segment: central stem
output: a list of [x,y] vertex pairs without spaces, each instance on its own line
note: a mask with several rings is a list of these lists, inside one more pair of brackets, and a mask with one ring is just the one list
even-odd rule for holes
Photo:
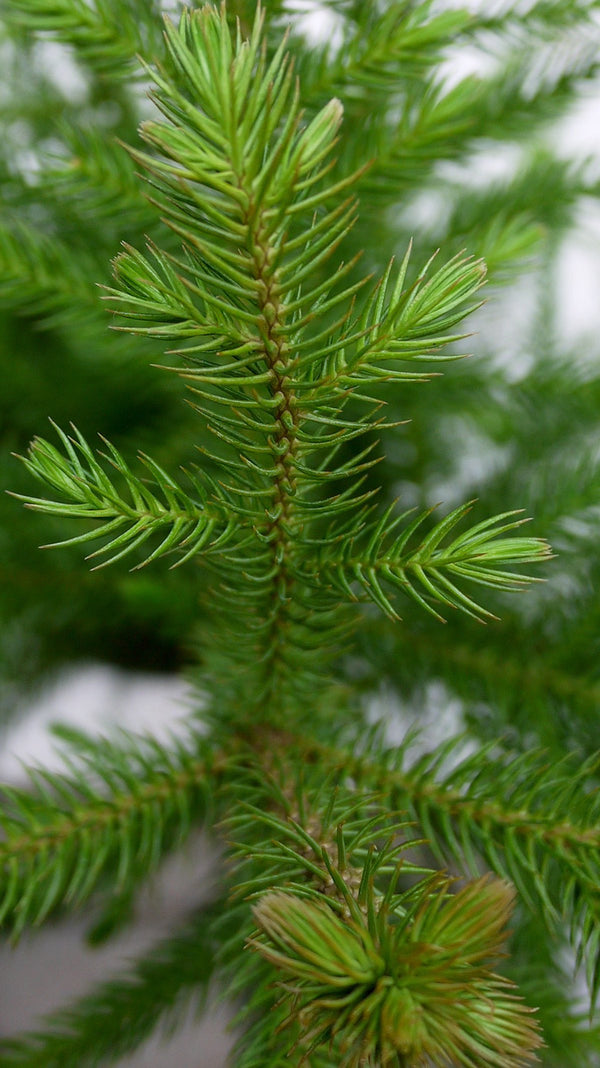
[[269,716],[279,720],[283,711],[281,704],[284,677],[287,673],[284,652],[291,622],[290,609],[294,579],[289,568],[289,558],[294,529],[294,497],[296,490],[294,459],[297,448],[298,411],[296,398],[288,373],[289,351],[285,327],[285,308],[281,302],[278,272],[274,265],[276,251],[270,240],[270,232],[264,208],[249,212],[248,223],[254,277],[259,281],[258,296],[260,315],[258,323],[263,359],[273,376],[269,388],[276,405],[274,411],[274,428],[268,440],[275,470],[272,502],[267,511],[267,539],[271,547],[269,611],[262,653],[265,675],[265,691],[262,696]]

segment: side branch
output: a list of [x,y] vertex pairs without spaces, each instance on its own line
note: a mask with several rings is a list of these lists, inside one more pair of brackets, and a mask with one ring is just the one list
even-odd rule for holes
[[55,0],[51,3],[41,0],[31,0],[26,4],[13,0],[7,0],[4,14],[9,23],[33,33],[49,34],[62,43],[71,45],[82,60],[104,75],[117,76],[131,76],[131,68],[138,54],[160,55],[165,50],[161,47],[160,28],[153,7],[142,0],[128,0],[128,4],[93,0]]
[[398,588],[411,597],[439,619],[443,619],[426,598],[430,598],[440,604],[460,609],[475,618],[493,618],[492,614],[467,595],[456,583],[465,580],[505,591],[517,590],[536,580],[529,576],[504,570],[508,566],[542,562],[551,556],[550,548],[543,539],[507,536],[526,521],[514,510],[483,521],[448,541],[448,537],[473,506],[470,502],[455,509],[439,522],[415,545],[410,545],[432,511],[420,513],[397,534],[398,528],[410,513],[393,516],[394,504],[389,508],[379,521],[365,526],[343,546],[324,544],[313,565],[314,581],[322,581],[324,576],[354,599],[351,583],[355,583],[392,619],[399,618],[382,584]]
[[153,492],[146,481],[136,476],[113,445],[105,441],[108,452],[105,456],[126,485],[129,499],[125,497],[105,471],[81,434],[75,429],[72,439],[55,426],[67,456],[42,439],[34,439],[27,458],[20,457],[34,476],[59,492],[63,500],[52,500],[15,494],[34,510],[70,518],[102,520],[101,526],[45,547],[82,543],[105,536],[109,540],[87,558],[109,555],[96,569],[120,559],[136,549],[157,533],[163,533],[163,541],[136,567],[140,567],[168,553],[182,552],[173,566],[180,565],[201,551],[221,545],[234,535],[234,525],[224,514],[220,514],[215,503],[206,504],[206,494],[198,483],[193,484],[199,497],[192,499],[149,457],[142,456],[141,461],[156,479],[159,495]]
[[106,741],[90,743],[85,737],[75,736],[76,757],[68,777],[30,768],[32,791],[3,787],[5,802],[0,822],[4,837],[0,844],[0,922],[8,923],[17,937],[27,924],[40,924],[50,912],[63,903],[79,905],[88,898],[101,879],[110,874],[120,891],[137,882],[140,877],[154,869],[163,854],[182,842],[193,823],[204,817],[211,806],[212,784],[210,778],[216,758],[187,752],[182,746],[168,752],[150,738],[120,749]]

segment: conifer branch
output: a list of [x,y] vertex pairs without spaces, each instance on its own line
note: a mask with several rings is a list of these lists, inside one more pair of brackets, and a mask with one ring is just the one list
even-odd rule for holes
[[[409,645],[400,640],[397,647],[399,659],[411,649],[411,678],[414,683],[435,664],[439,668],[442,664],[458,694],[476,693],[485,687],[486,695],[495,694],[501,700],[517,707],[525,700],[529,703],[554,701],[568,704],[571,717],[576,712],[587,720],[592,710],[600,701],[600,684],[591,677],[583,675],[580,668],[567,662],[550,667],[552,659],[558,660],[558,651],[553,654],[551,647],[544,648],[541,652],[527,646],[523,635],[507,633],[500,625],[498,634],[486,639],[485,645],[479,648],[463,639],[442,648],[434,633],[412,633]],[[506,649],[508,640],[513,643],[513,651],[508,655]]]
[[62,203],[68,202],[70,211],[97,225],[115,224],[119,216],[126,215],[130,225],[134,222],[141,228],[149,225],[154,213],[146,201],[140,197],[139,186],[132,161],[119,145],[106,136],[91,129],[71,129],[62,125],[60,131],[70,155],[66,160],[48,165],[45,169],[45,178],[55,198]]
[[[65,515],[86,524],[67,544],[106,539],[94,557],[116,561],[155,539],[144,560],[206,558],[210,586],[202,591],[202,673],[207,735],[171,749],[151,742],[117,746],[75,738],[73,764],[66,776],[32,771],[30,790],[7,790],[1,858],[6,924],[14,933],[103,886],[118,887],[98,933],[123,912],[123,901],[171,844],[217,808],[231,846],[231,901],[200,926],[197,945],[208,954],[197,980],[203,993],[216,956],[232,997],[245,996],[236,1068],[281,1068],[283,1062],[321,1068],[451,1062],[464,1068],[514,1068],[532,1058],[540,1043],[537,1027],[505,981],[493,973],[514,891],[481,875],[482,866],[512,881],[523,904],[577,948],[594,998],[600,985],[599,840],[595,757],[574,768],[532,753],[514,757],[496,744],[456,764],[454,741],[411,763],[366,728],[354,687],[334,688],[329,669],[358,614],[351,602],[367,598],[395,621],[398,588],[434,617],[443,604],[479,618],[492,615],[462,588],[472,581],[500,592],[534,581],[516,572],[549,556],[547,543],[520,535],[518,512],[509,510],[468,526],[464,504],[442,518],[385,506],[405,477],[394,457],[377,480],[377,429],[393,427],[420,402],[433,427],[428,448],[439,452],[466,376],[450,389],[438,424],[436,402],[410,399],[464,338],[460,322],[478,303],[484,265],[456,251],[463,232],[492,253],[496,270],[528,254],[539,235],[538,220],[558,231],[587,178],[526,151],[527,174],[541,183],[540,201],[506,205],[522,178],[450,207],[444,226],[445,262],[389,264],[374,286],[358,269],[355,191],[372,194],[364,218],[397,249],[405,222],[384,215],[393,193],[435,184],[440,159],[467,160],[477,138],[524,138],[573,100],[576,86],[599,67],[588,5],[539,0],[531,24],[514,14],[442,12],[428,0],[381,5],[331,0],[346,41],[325,71],[324,53],[300,63],[313,109],[304,114],[285,41],[272,47],[283,6],[278,0],[266,12],[249,0],[185,12],[158,43],[158,10],[147,4],[137,26],[116,19],[124,0],[9,0],[13,21],[71,45],[93,88],[108,94],[139,51],[159,114],[141,125],[142,146],[129,151],[151,194],[141,209],[130,171],[92,135],[70,162],[44,175],[113,228],[115,203],[126,212],[135,237],[142,219],[162,221],[145,248],[123,245],[106,297],[125,333],[167,342],[172,372],[185,384],[198,420],[198,461],[187,493],[166,469],[142,455],[143,478],[108,441],[100,458],[77,431],[59,434],[60,449],[35,438],[25,465],[49,490],[24,502],[53,518]],[[176,976],[178,944],[158,964],[97,991],[100,1010],[116,1017],[93,1050],[100,1017],[89,998],[22,1043],[5,1044],[7,1064],[77,1064],[118,1055],[147,1034],[164,979],[164,1002],[172,1005],[194,978]],[[80,311],[76,260],[33,234],[8,246],[9,286],[22,306],[67,322],[70,288]],[[482,29],[500,48],[496,75],[443,86],[439,63],[450,35],[477,41]],[[407,818],[415,818],[441,865],[450,861],[475,879],[454,894],[448,876],[408,861]],[[532,39],[544,38],[551,56],[565,27],[582,48],[524,93]],[[409,468],[413,502],[425,488],[427,455]],[[350,131],[342,128],[342,103],[318,99],[329,84],[344,96]],[[131,1036],[124,1035],[121,997],[132,1014]],[[453,654],[443,650],[435,660],[440,673]]]
[[[118,560],[162,528],[167,534],[145,562],[174,549],[184,549],[184,560],[207,545],[224,577],[219,592],[226,619],[244,597],[254,620],[240,629],[237,659],[257,676],[251,688],[265,719],[281,720],[302,689],[315,693],[315,665],[330,658],[348,625],[325,582],[317,599],[315,574],[320,570],[351,598],[355,578],[393,619],[396,614],[379,583],[379,571],[428,607],[417,583],[436,599],[475,614],[483,611],[447,574],[507,589],[520,585],[517,576],[497,570],[496,564],[542,560],[548,549],[535,539],[490,538],[489,528],[507,517],[480,524],[438,552],[440,539],[465,512],[461,509],[440,523],[406,559],[400,553],[421,516],[389,551],[389,537],[399,522],[389,512],[372,523],[366,503],[374,491],[360,491],[367,470],[374,464],[369,443],[351,463],[341,457],[345,444],[377,426],[378,399],[364,392],[384,381],[420,380],[423,372],[396,366],[439,357],[439,348],[461,336],[453,332],[482,283],[482,265],[457,257],[428,276],[429,262],[413,284],[405,286],[408,253],[392,283],[392,267],[355,314],[354,302],[367,280],[346,284],[352,260],[323,280],[322,270],[354,223],[353,199],[338,200],[357,176],[331,181],[332,152],[341,118],[340,102],[332,100],[304,127],[283,45],[268,63],[259,43],[264,15],[258,10],[249,42],[231,39],[225,14],[207,6],[166,29],[170,68],[155,75],[154,99],[167,121],[143,123],[142,135],[157,155],[131,150],[148,177],[164,220],[184,244],[181,257],[151,245],[147,255],[129,247],[114,261],[118,287],[107,293],[129,332],[184,341],[178,373],[190,383],[195,406],[217,441],[217,451],[202,450],[222,478],[199,472],[198,500],[190,499],[167,474],[146,458],[166,503],[136,477],[111,445],[111,460],[127,485],[132,503],[123,499],[82,438],[74,445],[62,434],[67,460],[38,440],[28,461],[31,471],[71,499],[66,503],[30,498],[31,506],[49,512],[105,520],[99,529],[70,539],[85,541],[99,534],[110,538],[100,553]],[[369,409],[361,418],[343,418],[343,410],[353,396]],[[337,559],[341,539],[359,555]],[[330,315],[338,314],[337,337],[331,338]],[[512,529],[504,523],[495,535]]]
[[327,346],[320,350],[312,346],[310,360],[318,367],[322,361],[323,375],[309,384],[309,398],[316,406],[327,401],[341,405],[354,389],[382,382],[420,382],[431,377],[432,372],[403,368],[404,364],[447,361],[461,358],[456,352],[440,354],[445,345],[462,340],[465,335],[451,333],[453,327],[479,305],[471,303],[485,279],[485,265],[459,255],[427,276],[435,255],[424,266],[412,284],[405,284],[411,250],[410,246],[394,278],[392,262],[352,324],[342,323],[336,340],[329,336]]
[[[444,198],[453,202],[443,226],[449,238],[458,244],[467,243],[483,256],[494,281],[500,281],[507,268],[542,249],[548,233],[569,227],[581,197],[597,195],[597,184],[584,165],[555,159],[549,152],[539,149],[528,152],[523,163],[511,178],[493,183],[482,190],[473,189],[465,198],[463,184],[444,183]],[[433,182],[432,191],[439,191],[439,185]],[[435,237],[436,226],[431,231]]]
[[93,279],[96,273],[88,261],[85,273],[81,273],[83,256],[75,268],[70,252],[57,236],[47,237],[24,221],[9,224],[0,222],[0,296],[3,302],[10,301],[13,307],[21,307],[39,314],[52,323],[64,317],[83,319],[91,313],[97,315],[100,307],[93,280],[88,282],[86,275]]
[[131,0],[127,5],[115,0],[93,0],[89,3],[84,0],[6,0],[5,17],[9,23],[32,33],[50,34],[57,40],[73,47],[81,60],[103,75],[132,77],[132,63],[140,53],[151,58],[162,51],[158,19],[159,7],[154,0]]
[[0,871],[2,875],[0,918],[17,938],[27,924],[39,924],[61,904],[80,905],[109,874],[119,889],[155,869],[164,852],[182,842],[193,824],[210,812],[213,787],[210,782],[211,756],[200,749],[188,752],[183,745],[164,748],[151,739],[129,739],[121,747],[102,739],[94,743],[75,732],[68,732],[74,751],[74,760],[67,758],[69,775],[28,768],[31,790],[3,787],[4,805],[0,820],[4,837],[0,844]]
[[[475,1033],[487,1065],[525,1064],[539,1043],[529,1011],[513,1002],[514,1017],[503,1002],[502,983],[490,995],[499,1009],[496,1039],[478,1013],[469,985],[468,968],[487,954],[480,924],[489,887],[496,933],[502,924],[501,897],[510,891],[480,879],[448,899],[449,879],[410,862],[406,851],[417,843],[405,840],[407,826],[380,811],[372,794],[333,787],[334,780],[316,785],[312,771],[302,783],[284,758],[278,767],[276,752],[266,757],[275,766],[271,775],[260,774],[253,794],[259,805],[243,803],[227,822],[243,864],[237,880],[239,897],[251,894],[256,900],[254,915],[262,935],[248,943],[272,965],[283,971],[285,1012],[268,1010],[268,994],[262,974],[251,958],[235,971],[233,992],[254,991],[241,1015],[251,1026],[239,1045],[240,1064],[257,1064],[259,1051],[268,1065],[283,1037],[280,1033],[287,1023],[291,1056],[328,1057],[344,1068],[356,1068],[368,1054],[383,1063],[394,1055],[416,1064],[426,1051],[439,1056],[450,1048],[455,1063],[466,1068],[474,1063],[468,1050]],[[441,944],[457,954],[455,982],[465,982],[462,997],[435,997],[446,982],[453,986],[452,968]],[[423,960],[429,943],[439,946],[440,959]],[[228,970],[233,960],[233,945],[226,941],[222,947]],[[452,950],[454,924],[462,933],[461,950]],[[424,934],[428,923],[438,924],[447,934]],[[487,985],[484,971],[475,970],[472,983]],[[521,1045],[513,1045],[509,1035],[513,1027],[521,1032]],[[462,1019],[457,1005],[462,1001],[471,1006]],[[421,949],[410,959],[413,940]],[[465,934],[474,921],[478,933]],[[251,1017],[260,1008],[261,1019],[256,1022]],[[248,775],[247,759],[239,770]],[[269,796],[271,804],[265,812],[264,800]],[[467,916],[476,898],[473,917]]]
[[110,554],[109,558],[96,565],[96,569],[117,561],[136,549],[157,533],[163,535],[159,545],[136,567],[140,567],[168,553],[182,552],[174,566],[178,566],[202,551],[224,545],[237,529],[214,505],[207,507],[202,489],[196,482],[197,498],[192,500],[151,458],[142,456],[141,461],[154,477],[159,494],[132,472],[116,448],[105,440],[108,453],[104,454],[125,484],[130,500],[121,493],[98,461],[82,435],[74,428],[74,437],[69,437],[56,426],[66,457],[44,439],[36,438],[30,448],[28,457],[21,458],[31,473],[57,490],[65,500],[52,500],[16,495],[34,510],[70,518],[103,520],[99,527],[54,544],[73,545],[108,536],[109,540],[89,558]]
[[[364,917],[342,923],[329,905],[303,900],[281,891],[264,895],[252,912],[263,937],[250,942],[283,976],[292,1018],[297,1017],[304,1032],[301,1042],[311,1051],[321,1044],[330,1049],[339,1044],[341,1068],[359,1068],[368,1054],[382,1064],[399,1057],[415,1064],[426,1055],[439,1063],[450,1055],[455,1065],[470,1068],[483,1055],[488,1063],[509,1068],[537,1059],[534,1052],[542,1044],[528,1009],[517,1001],[508,984],[481,964],[498,954],[512,896],[509,886],[483,878],[466,886],[453,895],[448,895],[449,880],[425,880],[394,901],[391,897],[378,909],[373,894]],[[495,1028],[489,1028],[489,1001],[494,1005]],[[392,916],[397,922],[393,928],[387,924]]]
[[553,1068],[594,1068],[600,1036],[598,1024],[590,1024],[589,1016],[583,1009],[573,984],[568,961],[570,954],[568,944],[554,940],[549,945],[543,919],[528,913],[515,917],[509,945],[511,974],[528,1004],[536,1004],[547,1048],[544,1052],[544,1061]]
[[504,565],[539,562],[551,555],[548,545],[540,539],[505,537],[507,533],[519,527],[525,520],[512,518],[519,513],[511,512],[483,521],[448,543],[446,539],[471,508],[471,504],[459,507],[435,525],[414,550],[406,547],[430,513],[421,513],[392,541],[392,535],[406,515],[392,517],[393,507],[377,522],[360,531],[357,539],[349,538],[344,546],[327,545],[317,557],[316,572],[329,577],[337,587],[353,596],[350,584],[354,582],[392,619],[398,619],[397,614],[382,586],[382,582],[399,588],[437,617],[443,619],[424,597],[423,593],[439,603],[457,608],[477,618],[494,618],[492,614],[474,601],[456,585],[455,576],[505,591],[519,588],[536,579],[503,570]]
[[[587,19],[597,5],[595,0],[560,0],[535,0],[528,11],[528,27],[534,29],[543,36],[552,30],[580,24],[583,19]],[[522,26],[519,9],[518,0],[503,5],[503,10],[499,12],[482,9],[477,12],[473,21],[476,29],[490,29],[499,31]]]
[[[367,143],[360,149],[373,163],[360,179],[360,186],[369,197],[396,198],[399,188],[422,187],[437,160],[463,158],[478,139],[533,138],[536,130],[565,112],[581,79],[594,79],[598,69],[598,25],[591,17],[588,3],[569,5],[541,6],[537,19],[511,18],[511,12],[492,20],[483,15],[447,12],[437,17],[463,17],[461,32],[466,39],[482,29],[487,35],[482,46],[489,52],[494,50],[490,35],[496,30],[499,55],[498,71],[486,78],[467,76],[449,90],[430,77],[407,86],[402,66],[391,63],[384,77],[371,76],[377,92],[385,92],[385,102],[377,110],[378,115],[387,116],[391,101],[400,106],[400,120],[392,135],[387,124],[380,125],[371,111]],[[381,22],[425,17],[424,31],[428,30],[428,4],[418,4],[416,15],[407,14],[403,4],[396,2],[370,26],[376,44]],[[530,74],[534,40],[539,49],[540,33],[546,33],[548,56],[546,71],[557,71],[554,77],[538,77],[534,85]],[[326,50],[317,67],[321,78],[321,93],[325,93],[330,70],[334,81],[344,69],[346,51],[342,48],[338,62],[325,62]],[[359,114],[368,106],[356,85],[349,95],[348,106]],[[369,36],[362,24],[357,31],[361,51],[369,56]],[[342,161],[344,168],[353,169],[357,163],[349,153]],[[507,37],[511,45],[504,56],[502,49]],[[394,34],[387,36],[392,50]],[[338,89],[345,103],[343,89]]]
[[[150,250],[155,262],[129,248],[114,264],[121,289],[110,294],[119,312],[142,323],[132,330],[197,340],[182,351],[197,408],[216,438],[235,449],[234,456],[209,454],[225,471],[229,504],[239,517],[251,518],[260,540],[244,562],[269,623],[254,637],[251,658],[262,667],[264,679],[259,689],[264,707],[281,706],[281,693],[292,665],[291,650],[285,653],[286,637],[297,633],[303,614],[301,593],[293,595],[290,556],[299,519],[295,520],[300,426],[307,416],[298,397],[299,376],[291,360],[292,341],[298,345],[318,306],[322,314],[353,292],[352,288],[327,300],[330,291],[348,272],[342,268],[330,283],[310,283],[316,266],[332,255],[352,222],[352,204],[330,210],[326,203],[348,184],[348,179],[329,187],[322,182],[342,111],[334,100],[305,129],[301,129],[298,99],[282,48],[268,65],[258,46],[263,15],[258,12],[249,42],[232,45],[225,19],[206,7],[194,19],[184,15],[178,31],[168,26],[167,39],[180,85],[159,75],[156,100],[171,124],[145,123],[143,137],[163,154],[163,160],[135,151],[134,157],[152,177],[168,225],[184,239],[184,260]],[[222,411],[234,401],[241,414],[236,421]],[[190,84],[197,106],[187,100]],[[230,63],[235,74],[228,86]],[[188,209],[182,210],[182,192]]]
[[327,46],[306,57],[302,69],[302,78],[307,97],[319,99],[324,95],[365,92],[381,98],[423,79],[438,62],[449,39],[453,40],[466,30],[476,25],[476,18],[466,10],[447,10],[432,15],[430,3],[422,3],[408,7],[396,0],[381,10],[370,0],[364,4],[364,15],[335,53]]

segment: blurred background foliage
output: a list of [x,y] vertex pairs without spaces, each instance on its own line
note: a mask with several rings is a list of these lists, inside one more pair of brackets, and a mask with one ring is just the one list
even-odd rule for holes
[[[557,554],[542,584],[524,598],[495,599],[500,622],[485,626],[454,615],[445,629],[407,602],[404,628],[375,622],[361,631],[352,673],[366,692],[389,690],[405,701],[426,703],[433,682],[460,699],[468,728],[481,740],[504,734],[519,749],[538,739],[558,755],[573,748],[588,753],[600,746],[598,590],[600,343],[582,301],[600,282],[600,137],[600,3],[581,0],[457,3],[416,0],[329,0],[323,3],[265,3],[267,26],[273,48],[288,25],[309,113],[337,95],[345,108],[337,167],[342,175],[372,161],[357,182],[361,219],[346,242],[344,257],[368,247],[355,272],[379,271],[413,239],[415,271],[440,246],[444,260],[462,248],[488,262],[487,304],[473,316],[472,358],[447,366],[443,379],[382,395],[389,417],[404,424],[383,434],[386,457],[372,477],[406,507],[443,503],[447,510],[469,495],[480,518],[516,506],[534,518],[531,533],[549,538]],[[136,55],[162,59],[159,0],[105,0],[83,5],[69,0],[4,0],[1,31],[0,250],[1,482],[15,492],[33,493],[28,474],[10,453],[23,453],[34,434],[48,434],[48,416],[64,426],[72,418],[88,439],[104,433],[129,459],[146,450],[170,471],[194,461],[204,443],[203,430],[172,376],[149,365],[166,361],[157,344],[111,330],[100,287],[110,281],[110,262],[124,241],[139,247],[158,232],[159,219],[122,143],[137,145],[137,125],[151,112]],[[203,581],[159,563],[132,577],[128,562],[91,574],[82,564],[82,547],[40,552],[36,547],[65,535],[65,522],[28,512],[6,494],[0,500],[0,662],[6,719],[27,690],[68,662],[97,659],[136,668],[171,671],[196,657],[196,598]],[[239,0],[228,4],[229,17],[250,24],[256,4]],[[580,322],[573,322],[574,288],[579,299]]]

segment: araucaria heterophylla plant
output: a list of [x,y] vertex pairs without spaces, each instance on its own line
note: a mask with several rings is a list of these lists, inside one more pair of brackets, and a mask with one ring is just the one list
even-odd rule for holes
[[[24,498],[30,508],[85,523],[67,543],[103,542],[89,555],[97,568],[130,555],[136,569],[161,560],[206,572],[200,651],[201,714],[191,720],[188,740],[169,748],[148,741],[96,742],[72,734],[69,771],[63,776],[34,772],[32,793],[9,792],[5,815],[3,919],[17,934],[67,903],[79,903],[108,882],[125,896],[199,822],[215,826],[231,853],[221,897],[197,915],[183,943],[168,951],[166,969],[185,959],[180,985],[204,991],[215,971],[233,999],[241,998],[236,1068],[272,1068],[287,1062],[325,1068],[446,1066],[509,1068],[531,1062],[541,1045],[539,1026],[509,977],[496,974],[515,891],[552,926],[567,921],[596,991],[597,904],[586,837],[546,832],[552,810],[574,785],[568,770],[545,768],[540,755],[515,759],[483,750],[444,770],[450,746],[407,765],[407,746],[390,747],[380,729],[368,729],[360,697],[343,666],[357,625],[369,626],[375,610],[400,627],[403,597],[440,619],[454,610],[478,619],[492,619],[476,588],[513,591],[535,580],[520,569],[550,556],[546,542],[521,533],[522,514],[512,510],[469,523],[470,501],[444,515],[380,499],[377,486],[378,436],[392,433],[385,402],[431,377],[444,361],[458,359],[462,320],[478,305],[486,268],[468,255],[435,256],[413,268],[409,250],[378,279],[363,275],[357,257],[342,258],[358,209],[353,190],[365,171],[345,173],[334,148],[344,111],[336,98],[307,120],[285,38],[270,59],[261,42],[263,14],[258,7],[252,26],[233,25],[226,9],[208,5],[167,22],[163,62],[145,67],[159,115],[140,127],[145,148],[129,147],[164,229],[164,246],[126,247],[114,262],[115,285],[105,294],[122,331],[163,340],[198,418],[200,451],[181,478],[145,455],[130,463],[107,440],[97,454],[79,432],[56,429],[60,447],[36,437],[24,462],[52,495]],[[65,1061],[63,1039],[78,1033],[77,1019],[66,1015],[51,1032],[7,1049],[6,1064],[24,1063],[33,1049],[46,1065]],[[458,869],[462,883],[432,868],[433,857]],[[492,781],[511,802],[494,806],[486,794]]]

